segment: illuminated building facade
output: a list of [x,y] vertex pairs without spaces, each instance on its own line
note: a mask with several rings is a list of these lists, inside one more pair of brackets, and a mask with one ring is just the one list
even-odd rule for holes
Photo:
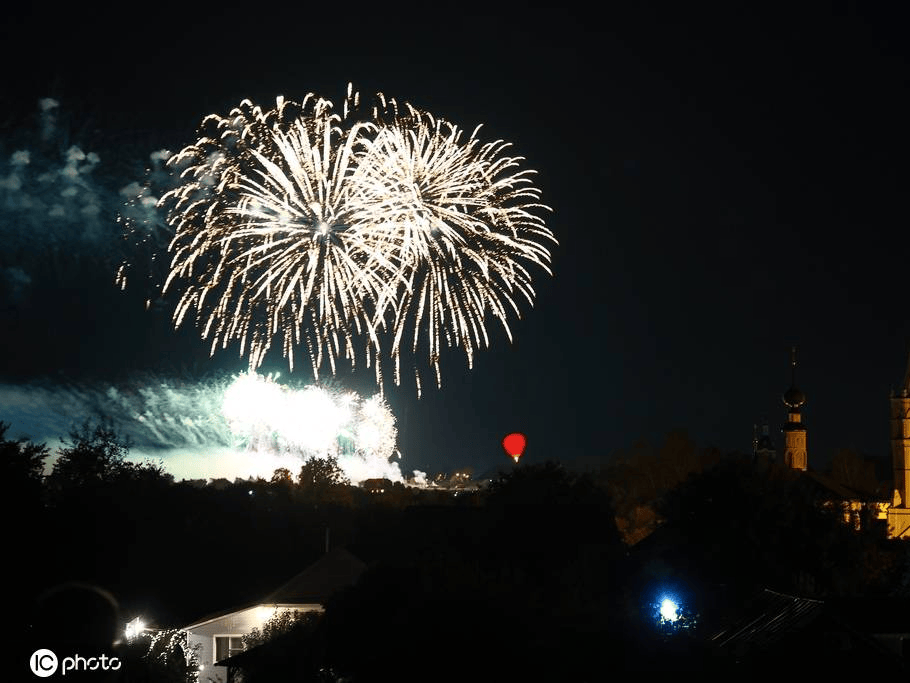
[[887,511],[888,534],[889,538],[910,538],[910,359],[908,359],[908,366],[901,386],[897,392],[892,391],[890,398],[891,445],[894,483],[891,504]]
[[340,589],[354,584],[366,568],[365,564],[343,548],[337,548],[328,552],[302,572],[259,601],[215,613],[181,628],[187,635],[187,662],[195,652],[198,667],[197,678],[199,682],[208,681],[213,683],[236,680],[231,672],[230,658],[244,650],[244,637],[249,636],[254,628],[262,630],[269,620],[288,612],[302,614],[310,612],[322,612],[329,597]]

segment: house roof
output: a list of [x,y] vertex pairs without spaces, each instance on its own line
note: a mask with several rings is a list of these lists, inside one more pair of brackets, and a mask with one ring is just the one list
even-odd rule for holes
[[717,647],[732,650],[763,648],[775,642],[817,618],[825,605],[821,601],[782,594],[766,589],[753,604],[751,610],[741,620],[710,638],[710,642]]
[[[743,607],[739,619],[708,640],[719,652],[728,654],[752,673],[772,671],[783,662],[802,671],[836,673],[840,679],[854,678],[857,672],[906,676],[906,665],[897,654],[871,636],[872,632],[882,632],[880,628],[869,630],[870,624],[861,624],[828,601],[822,601],[782,594],[767,589]],[[894,680],[907,680],[903,677]]]
[[206,615],[182,628],[189,629],[228,615],[262,605],[289,606],[316,605],[324,605],[330,596],[340,589],[353,584],[367,567],[363,562],[343,548],[339,547],[327,553],[315,562],[261,599]]
[[324,604],[331,595],[344,587],[354,584],[366,568],[366,564],[343,548],[339,547],[332,550],[307,568],[267,595],[261,602],[267,604],[313,603]]
[[847,501],[852,500],[858,500],[869,501],[874,499],[874,496],[854,490],[838,482],[828,475],[810,470],[801,473],[816,484],[823,490],[829,494],[832,494],[839,499]]

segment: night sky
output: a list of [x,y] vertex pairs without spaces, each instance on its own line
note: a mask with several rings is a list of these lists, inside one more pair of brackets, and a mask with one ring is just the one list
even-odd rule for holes
[[[507,463],[499,440],[517,429],[528,434],[527,462],[607,455],[643,439],[658,442],[669,429],[686,428],[698,445],[747,451],[755,421],[768,420],[777,445],[786,413],[780,397],[790,383],[789,347],[798,345],[798,384],[805,392],[810,468],[823,469],[838,448],[849,447],[870,455],[888,455],[888,392],[903,379],[910,331],[907,301],[908,56],[901,15],[886,13],[668,14],[661,10],[593,16],[561,10],[493,14],[454,7],[446,17],[394,6],[316,14],[276,6],[243,15],[240,10],[161,10],[157,4],[135,14],[93,19],[81,10],[14,9],[0,30],[4,66],[0,150],[5,174],[14,151],[35,147],[39,98],[59,101],[58,138],[100,155],[92,180],[113,192],[135,180],[153,150],[185,147],[205,114],[226,113],[246,97],[263,105],[313,92],[339,102],[349,81],[365,95],[380,90],[471,129],[483,122],[483,140],[507,139],[535,170],[559,245],[553,251],[554,278],[538,272],[536,305],[513,325],[513,345],[500,329],[469,371],[459,351],[443,356],[443,389],[427,381],[420,401],[410,383],[386,391],[398,420],[402,470],[436,471]],[[113,283],[118,230],[114,203],[104,204],[97,220],[108,226],[53,250],[54,220],[38,230],[9,207],[12,190],[3,184],[0,378],[8,401],[35,386],[133,381],[148,376],[194,377],[246,368],[235,347],[213,357],[192,327],[173,332],[168,308],[143,309],[143,291],[118,292]],[[14,422],[10,436],[51,437],[18,406],[0,404],[0,420]],[[340,373],[336,381],[366,394],[374,389],[370,372]],[[272,354],[261,370],[288,372],[281,354]],[[305,368],[290,377],[306,382]]]

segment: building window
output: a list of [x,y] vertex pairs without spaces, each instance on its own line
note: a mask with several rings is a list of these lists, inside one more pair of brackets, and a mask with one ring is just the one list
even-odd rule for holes
[[215,636],[215,657],[214,662],[219,662],[244,650],[241,636]]

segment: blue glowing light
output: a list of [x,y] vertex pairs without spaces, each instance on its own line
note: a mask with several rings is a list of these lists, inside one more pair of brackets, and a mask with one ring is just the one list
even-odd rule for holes
[[660,615],[662,619],[671,622],[675,622],[679,617],[679,607],[674,601],[668,598],[664,598],[660,606]]
[[698,619],[698,614],[692,610],[692,606],[686,598],[679,591],[670,591],[665,589],[656,595],[654,601],[649,603],[649,617],[653,619],[658,630],[667,635],[691,629],[697,625]]

